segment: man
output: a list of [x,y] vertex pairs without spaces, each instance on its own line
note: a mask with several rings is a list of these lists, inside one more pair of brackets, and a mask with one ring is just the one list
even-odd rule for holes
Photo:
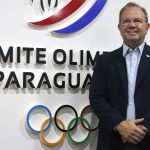
[[130,2],[120,10],[119,23],[118,28],[120,32],[123,39],[123,46],[120,48],[114,51],[100,55],[97,59],[96,64],[93,75],[90,90],[90,101],[92,109],[96,114],[100,120],[99,124],[99,128],[98,145],[97,150],[150,150],[150,137],[148,134],[150,127],[150,46],[147,45],[144,40],[149,28],[148,18],[146,10],[142,7],[135,3]]

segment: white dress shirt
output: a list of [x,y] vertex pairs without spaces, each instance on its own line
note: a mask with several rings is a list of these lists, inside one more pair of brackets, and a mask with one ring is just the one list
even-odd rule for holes
[[135,104],[134,99],[135,88],[137,73],[138,68],[140,60],[143,50],[145,43],[144,41],[140,46],[134,49],[133,49],[129,47],[125,44],[123,44],[123,56],[125,57],[127,70],[128,84],[128,103],[127,110],[126,119],[134,119],[136,118],[135,113],[136,115],[135,110],[136,112],[135,108]]

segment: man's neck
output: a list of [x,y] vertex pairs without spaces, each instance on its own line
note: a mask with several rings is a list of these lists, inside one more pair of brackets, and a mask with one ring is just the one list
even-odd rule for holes
[[133,50],[141,45],[144,41],[142,42],[137,42],[139,43],[133,42],[127,42],[129,43],[124,42],[127,46],[133,49]]

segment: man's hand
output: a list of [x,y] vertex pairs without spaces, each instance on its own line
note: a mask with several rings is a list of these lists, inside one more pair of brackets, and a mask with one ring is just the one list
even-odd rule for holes
[[143,127],[145,126],[139,126],[138,128],[138,125],[142,123],[145,120],[142,118],[140,119],[133,119],[122,121],[116,128],[119,133],[121,136],[123,140],[123,142],[128,142],[134,144],[136,144],[142,141],[144,138],[146,134]]
[[149,131],[145,126],[138,124],[140,125],[137,125],[138,128],[142,130],[147,134]]

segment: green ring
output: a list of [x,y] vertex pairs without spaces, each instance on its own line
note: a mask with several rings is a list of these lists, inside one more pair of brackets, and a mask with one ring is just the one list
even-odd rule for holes
[[72,126],[72,125],[76,120],[80,120],[79,119],[84,121],[87,125],[89,129],[92,128],[91,127],[89,122],[84,118],[80,117],[75,117],[77,118],[72,119],[69,124],[68,127],[67,131],[68,129],[67,135],[68,133],[68,138],[71,142],[73,144],[81,144],[85,143],[88,139],[90,135],[91,131],[89,130],[88,133],[89,134],[85,137],[86,138],[81,141],[76,141],[72,139],[71,134],[71,130],[70,130]]

